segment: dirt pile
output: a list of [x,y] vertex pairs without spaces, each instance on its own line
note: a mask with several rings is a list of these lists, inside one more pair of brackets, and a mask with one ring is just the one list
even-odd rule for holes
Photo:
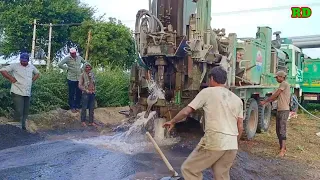
[[0,125],[0,150],[1,150],[17,146],[21,146],[30,144],[35,143],[39,141],[43,140],[43,136],[42,138],[39,134],[34,134],[21,129],[21,128],[11,125]]
[[4,117],[0,117],[0,124],[5,124],[10,121],[8,120],[10,119],[8,119]]
[[[51,130],[79,129],[83,128],[80,121],[80,112],[76,113],[69,111],[61,109],[57,109],[49,112],[39,114],[31,115],[29,116],[29,120],[27,125],[27,129],[32,132],[35,132]],[[119,111],[123,110],[127,110],[127,107],[113,107],[109,108],[96,108],[94,114],[95,122],[101,126],[100,131],[105,130],[105,128],[112,127],[116,126],[122,123],[126,119],[125,115],[119,114]]]

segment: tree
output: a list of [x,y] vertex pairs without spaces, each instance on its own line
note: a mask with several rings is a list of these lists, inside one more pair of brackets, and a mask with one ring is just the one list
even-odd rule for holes
[[124,25],[119,21],[114,18],[109,18],[109,22],[101,21],[88,21],[84,23],[80,28],[73,28],[72,37],[73,41],[79,44],[80,48],[85,51],[85,49],[87,42],[88,31],[91,30],[92,34],[92,38],[90,43],[89,52],[89,60],[93,65],[110,66],[118,66],[126,69],[130,67],[135,60],[135,47],[132,33],[129,28]]
[[[20,51],[30,52],[31,50],[33,29],[33,19],[37,19],[37,23],[47,24],[51,23],[56,24],[81,23],[85,20],[91,20],[95,11],[86,4],[80,4],[79,0],[10,0],[0,1],[0,54],[4,55],[8,57],[16,54]],[[52,52],[56,55],[60,55],[59,49],[67,44],[72,44],[72,40],[70,38],[71,28],[67,26],[59,26],[53,27],[52,38]],[[48,38],[48,33],[49,27],[37,26],[37,38],[44,43]]]

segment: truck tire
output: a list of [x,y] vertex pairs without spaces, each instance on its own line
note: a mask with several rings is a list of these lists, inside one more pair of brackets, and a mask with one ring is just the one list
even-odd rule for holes
[[[264,131],[265,133],[269,128],[270,126],[271,118],[272,107],[271,103],[267,103],[267,104],[263,106],[259,104],[258,107],[259,114],[258,117],[258,123],[257,132],[260,133]],[[264,99],[266,99],[265,97]]]
[[244,127],[244,134],[243,138],[248,140],[252,140],[256,133],[258,124],[258,104],[256,100],[252,98],[251,98],[247,101],[246,105],[246,109],[244,123],[243,121]]

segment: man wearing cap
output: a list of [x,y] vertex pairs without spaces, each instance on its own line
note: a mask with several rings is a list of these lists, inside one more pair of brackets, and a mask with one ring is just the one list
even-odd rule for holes
[[290,86],[286,79],[287,74],[283,71],[278,71],[280,72],[277,72],[275,77],[277,81],[280,85],[276,92],[274,94],[264,101],[261,101],[261,105],[272,102],[277,99],[277,106],[276,127],[276,131],[280,146],[280,151],[279,156],[283,157],[285,155],[286,151],[286,131],[287,121],[289,116],[290,110],[290,101],[291,97]]
[[[12,83],[10,92],[13,100],[15,112],[15,119],[21,122],[22,128],[24,130],[26,130],[26,120],[28,116],[30,103],[31,91],[32,84],[35,80],[39,78],[39,72],[35,66],[29,63],[29,55],[26,53],[22,53],[20,56],[20,63],[14,63],[0,69],[1,74]],[[8,74],[11,73],[12,75]]]
[[76,112],[81,108],[80,104],[81,100],[81,91],[78,86],[81,73],[81,67],[82,63],[86,63],[86,62],[82,57],[77,55],[77,52],[75,48],[71,48],[70,51],[70,55],[61,60],[58,65],[61,69],[67,70],[67,74],[68,86],[69,96],[68,100],[71,111],[75,113]]

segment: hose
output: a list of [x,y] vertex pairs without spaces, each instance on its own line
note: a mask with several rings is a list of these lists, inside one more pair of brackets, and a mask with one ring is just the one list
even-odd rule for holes
[[298,106],[311,116],[316,119],[320,120],[320,118],[314,115],[304,108],[298,101],[296,97],[297,96],[293,96],[294,101],[298,104]]

